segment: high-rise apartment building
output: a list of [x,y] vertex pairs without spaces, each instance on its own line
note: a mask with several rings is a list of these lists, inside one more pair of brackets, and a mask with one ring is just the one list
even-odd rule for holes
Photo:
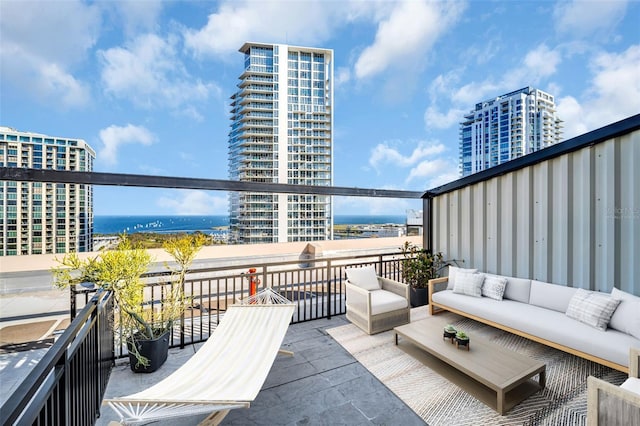
[[[251,182],[283,183],[301,185],[332,186],[333,142],[333,50],[280,44],[246,43],[239,49],[244,55],[244,69],[239,78],[238,90],[231,98],[231,130],[229,134],[229,179],[238,181]],[[230,194],[230,241],[238,243],[262,243],[323,240],[332,239],[333,231],[332,201],[330,196],[256,193],[241,192]]]
[[460,172],[463,177],[536,151],[561,141],[561,121],[556,114],[554,96],[531,87],[526,87],[519,90],[499,96],[476,104],[474,110],[464,117],[464,121],[460,123]]
[[[0,181],[0,256],[93,251],[93,199],[91,186],[82,184],[64,184],[33,182]],[[41,169],[84,171],[92,171],[95,152],[84,140],[49,136],[41,134],[20,131],[7,127],[0,126],[0,167],[13,167]]]

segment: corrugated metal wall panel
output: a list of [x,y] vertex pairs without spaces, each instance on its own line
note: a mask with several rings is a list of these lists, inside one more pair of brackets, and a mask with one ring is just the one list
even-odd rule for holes
[[576,152],[571,156],[571,160],[574,176],[572,180],[571,199],[572,212],[571,221],[573,239],[570,241],[572,261],[571,282],[574,287],[587,288],[594,288],[593,272],[594,268],[593,262],[582,260],[594,258],[594,246],[593,242],[594,234],[593,205],[594,169],[594,149],[585,149]]
[[609,292],[614,285],[625,291],[640,295],[640,130],[587,147],[438,196],[433,198],[434,230],[433,249],[444,253],[446,258],[464,260],[464,266],[511,276],[526,277],[553,283]]
[[550,212],[552,208],[550,194],[550,183],[552,178],[548,175],[553,172],[550,166],[550,162],[545,162],[533,166],[533,182],[534,204],[532,207],[533,215],[533,231],[534,235],[533,260],[534,273],[531,278],[541,281],[549,281],[549,266],[550,246],[549,242],[550,238]]
[[[619,210],[613,212],[620,225],[621,244],[620,249],[620,269],[619,280],[615,285],[623,291],[632,292],[635,284],[636,295],[640,290],[640,179],[640,131],[623,137],[629,139],[618,144],[620,149],[620,191],[621,197]],[[628,239],[624,236],[632,236]]]
[[516,190],[515,194],[516,204],[516,208],[514,214],[516,218],[516,235],[513,237],[516,242],[516,249],[513,254],[516,264],[516,271],[514,276],[522,278],[527,278],[532,276],[533,272],[533,214],[532,206],[533,202],[533,179],[532,175],[533,169],[531,167],[519,170],[513,173],[516,178]]
[[[486,187],[485,182],[472,186],[473,196],[473,203],[471,207],[472,213],[472,221],[471,225],[473,230],[473,236],[471,254],[469,260],[462,258],[465,262],[465,268],[475,267],[481,270],[486,270],[486,228],[484,224],[485,208],[485,191]],[[455,257],[458,258],[457,254]]]

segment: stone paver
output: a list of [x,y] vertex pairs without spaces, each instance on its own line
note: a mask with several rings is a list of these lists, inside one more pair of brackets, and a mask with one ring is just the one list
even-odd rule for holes
[[[281,355],[277,357],[261,391],[249,409],[233,409],[221,424],[223,425],[425,425],[421,419],[326,333],[325,329],[339,326],[347,323],[343,315],[327,320],[315,320],[290,326],[282,348],[295,352],[293,357]],[[166,364],[154,374],[133,374],[123,359],[118,362],[112,373],[106,393],[107,397],[129,394],[145,388],[169,375],[194,354],[199,345],[182,350],[172,349]],[[157,422],[153,424],[165,426],[176,425],[184,426],[197,425],[205,416],[201,415]],[[113,410],[105,406],[97,425],[106,425],[117,418]]]

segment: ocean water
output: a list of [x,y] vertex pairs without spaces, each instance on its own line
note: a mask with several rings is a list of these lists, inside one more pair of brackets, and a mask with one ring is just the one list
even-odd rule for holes
[[[205,233],[224,233],[224,231],[214,229],[230,225],[228,216],[221,215],[217,216],[94,216],[94,234],[111,234],[147,232],[162,233],[188,232],[189,233],[199,231]],[[407,217],[398,215],[335,215],[334,224],[381,224],[392,223],[403,224]]]

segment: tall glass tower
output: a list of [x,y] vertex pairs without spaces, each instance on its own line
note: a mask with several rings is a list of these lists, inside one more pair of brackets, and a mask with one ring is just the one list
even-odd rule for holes
[[476,104],[474,110],[464,116],[464,121],[460,123],[460,153],[459,162],[461,175],[466,176],[536,151],[561,141],[562,122],[556,115],[554,96],[531,87],[526,87],[519,90],[499,96]]
[[[93,251],[93,195],[91,186],[82,184],[62,184],[35,182],[0,181],[0,256],[44,254]],[[7,127],[0,127],[0,167],[13,167],[41,169],[82,171],[92,171],[95,152],[84,140],[50,136],[27,132],[23,132]]]
[[[229,134],[229,179],[250,182],[283,183],[298,185],[329,186],[333,184],[333,50],[277,44],[246,43],[239,49],[244,55],[244,65],[237,91],[231,98],[231,130]],[[331,196],[256,193],[243,192],[230,194],[230,241],[245,244],[325,240],[333,237],[333,210]]]

